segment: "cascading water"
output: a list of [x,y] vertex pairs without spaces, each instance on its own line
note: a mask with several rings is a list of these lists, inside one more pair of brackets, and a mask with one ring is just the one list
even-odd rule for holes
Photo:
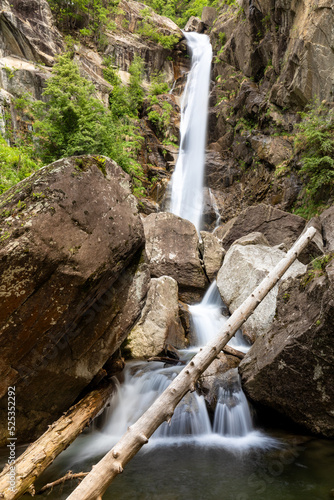
[[[204,398],[196,393],[188,393],[178,405],[170,423],[163,423],[152,436],[148,447],[176,445],[189,443],[238,450],[260,447],[265,448],[274,444],[274,440],[254,430],[249,406],[240,384],[237,369],[231,371],[231,377],[227,387],[220,387],[218,395],[217,404],[212,424],[210,419]],[[182,360],[177,366],[167,366],[159,362],[135,361],[128,363],[124,371],[124,380],[122,384],[117,383],[117,391],[104,415],[104,422],[101,429],[95,427],[90,434],[83,437],[70,447],[71,465],[106,453],[120,438],[131,424],[135,422],[167,387],[183,368]],[[189,307],[191,312],[193,328],[196,339],[194,346],[180,352],[183,362],[188,362],[200,347],[216,336],[221,327],[227,319],[221,312],[223,304],[216,283],[213,282],[200,303]],[[249,347],[240,333],[228,343],[234,347],[246,353]]]
[[[192,55],[192,66],[188,78],[183,98],[181,124],[181,141],[180,152],[172,182],[171,211],[191,221],[199,229],[202,212],[204,162],[208,99],[212,50],[208,36],[195,33],[184,33]],[[236,381],[233,388],[220,391],[213,427],[210,421],[204,398],[195,392],[186,395],[176,409],[170,424],[165,423],[158,428],[150,440],[154,443],[179,443],[184,440],[200,441],[204,438],[207,443],[214,436],[215,442],[227,432],[227,438],[246,438],[246,442],[254,443],[254,431],[252,427],[248,404],[240,386]],[[164,367],[160,362],[137,362],[128,363],[125,371],[123,384],[118,386],[117,394],[106,413],[107,422],[101,431],[96,431],[92,434],[89,444],[81,454],[95,455],[109,449],[123,434],[129,425],[135,422],[164,390],[182,369],[184,365]],[[189,307],[196,340],[195,345],[185,351],[181,351],[181,360],[188,361],[204,345],[210,340],[215,337],[228,318],[222,314],[223,304],[216,283],[213,282],[200,303]],[[228,344],[239,350],[245,352],[249,349],[240,332]],[[248,422],[243,426],[232,422]],[[252,436],[249,442],[246,436]]]
[[205,153],[210,77],[212,54],[212,49],[208,35],[193,33],[184,33],[192,58],[192,64],[182,99],[181,112],[180,141],[180,150],[174,173],[172,177],[170,211],[179,216],[192,222],[199,232],[201,223],[203,200],[203,184],[205,160]]
[[[201,303],[195,305],[189,306],[197,340],[197,345],[200,346],[204,345],[214,338],[227,320],[228,318],[222,314],[223,303],[217,287],[216,281],[213,281],[206,293]],[[240,331],[238,331],[234,337],[229,341],[228,345],[242,352],[247,352],[250,346],[244,340]]]

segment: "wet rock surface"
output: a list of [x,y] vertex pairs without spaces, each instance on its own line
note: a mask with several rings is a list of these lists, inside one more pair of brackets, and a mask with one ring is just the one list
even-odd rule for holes
[[1,348],[1,405],[6,404],[6,393],[8,385],[16,385],[19,417],[18,439],[30,439],[41,431],[68,407],[120,345],[139,314],[147,291],[149,275],[142,251],[144,243],[144,231],[137,209],[137,202],[131,194],[128,175],[109,158],[85,156],[60,160],[42,169],[1,196],[0,201],[1,232],[0,239],[0,292],[2,305],[0,314]]

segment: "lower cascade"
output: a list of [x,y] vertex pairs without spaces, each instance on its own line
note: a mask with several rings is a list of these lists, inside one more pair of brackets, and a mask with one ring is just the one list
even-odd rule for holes
[[[106,453],[120,438],[126,431],[151,405],[183,368],[183,362],[188,362],[204,343],[216,335],[221,326],[228,318],[221,313],[222,303],[215,281],[213,282],[200,303],[190,307],[192,322],[196,340],[195,344],[187,349],[180,351],[181,357],[180,363],[175,366],[169,366],[159,362],[129,361],[124,371],[124,379],[122,383],[117,382],[117,389],[108,409],[104,412],[102,425],[94,427],[88,435],[82,437],[80,442],[72,446],[80,446],[80,461]],[[251,413],[248,402],[241,388],[237,369],[232,369],[228,387],[220,387],[215,412],[211,420],[204,397],[196,392],[186,394],[177,407],[170,423],[164,422],[151,437],[148,447],[190,444],[220,447],[235,450],[249,449],[255,447],[265,448],[276,444],[275,440],[254,429]],[[245,352],[250,348],[240,334],[230,341],[229,345]]]

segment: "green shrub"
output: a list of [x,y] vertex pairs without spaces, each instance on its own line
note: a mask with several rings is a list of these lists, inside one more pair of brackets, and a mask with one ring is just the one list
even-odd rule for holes
[[159,95],[164,93],[168,93],[169,89],[169,87],[165,80],[166,76],[165,74],[160,72],[161,73],[156,73],[152,75],[150,83],[150,87],[149,94],[150,96]]
[[327,199],[334,194],[334,110],[327,108],[325,104],[320,104],[317,101],[307,108],[305,112],[300,113],[302,119],[301,123],[297,125],[298,132],[295,141],[295,152],[300,155],[302,165],[301,172],[306,185],[306,196],[305,203],[311,203],[315,206],[322,201]]
[[35,171],[42,166],[41,162],[32,158],[30,154],[24,148],[12,147],[8,145],[4,138],[0,136],[0,194],[1,194],[12,186],[30,175]]

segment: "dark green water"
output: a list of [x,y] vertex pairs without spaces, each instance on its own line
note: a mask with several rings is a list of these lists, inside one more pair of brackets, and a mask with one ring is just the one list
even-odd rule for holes
[[[264,500],[328,500],[332,498],[331,491],[334,487],[334,441],[314,439],[302,444],[293,444],[296,440],[290,436],[288,440],[281,440],[281,447],[267,450],[251,449],[241,452],[229,450],[217,446],[201,444],[188,444],[152,447],[136,456],[126,467],[122,475],[118,476],[104,496],[104,500]],[[88,471],[92,462],[71,463],[70,453],[59,458],[43,476],[37,485],[42,485],[63,475],[69,468],[73,471]],[[41,499],[60,500],[66,499],[74,487],[74,482],[55,488],[49,495],[45,494],[36,497]]]

